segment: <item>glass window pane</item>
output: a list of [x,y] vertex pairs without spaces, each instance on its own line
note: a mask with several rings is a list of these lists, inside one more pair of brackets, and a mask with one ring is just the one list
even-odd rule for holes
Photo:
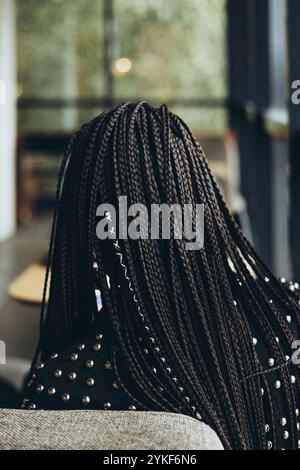
[[[193,128],[219,130],[226,124],[223,111],[215,108],[210,110],[197,108],[196,101],[202,98],[206,100],[224,98],[226,94],[226,67],[225,35],[226,25],[225,0],[120,0],[114,0],[114,26],[115,37],[110,45],[114,51],[115,60],[111,70],[104,70],[104,1],[76,0],[65,2],[61,0],[17,0],[18,14],[18,97],[23,98],[32,97],[69,102],[77,98],[106,98],[105,93],[108,73],[113,75],[113,92],[115,100],[135,99],[144,98],[155,104],[176,101],[177,109],[183,110],[184,116]],[[40,108],[32,107],[20,107],[18,115],[19,130],[72,130],[101,110],[74,106]],[[192,107],[185,107],[185,100],[192,101]]]
[[225,47],[226,43],[225,33],[226,27],[226,21],[225,0],[157,0],[116,0],[116,8],[118,57],[126,57],[132,62],[132,68],[127,72],[119,73],[115,67],[115,91],[117,96],[139,96],[167,101],[183,98],[217,98],[224,97],[226,93],[225,67],[226,55]]
[[[82,96],[100,96],[103,85],[103,27],[101,2],[92,2],[88,0],[74,0],[67,2],[60,0],[17,0],[18,59],[18,96],[23,98],[30,97],[53,99],[70,99]],[[31,129],[40,128],[72,129],[78,126],[80,119],[76,106],[67,108],[41,109],[30,108],[26,111],[22,111],[19,116],[19,124],[21,128]]]

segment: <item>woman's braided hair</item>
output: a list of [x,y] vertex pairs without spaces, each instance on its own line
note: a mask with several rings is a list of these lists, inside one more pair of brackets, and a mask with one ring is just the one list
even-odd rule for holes
[[[182,120],[163,106],[158,110],[143,102],[123,104],[97,117],[75,134],[66,151],[60,172],[41,317],[40,339],[34,359],[45,359],[54,351],[62,350],[89,330],[98,317],[94,292],[95,284],[94,261],[98,266],[97,282],[114,327],[117,349],[126,361],[129,383],[119,370],[116,350],[114,356],[117,375],[128,395],[134,398],[134,383],[141,395],[140,406],[145,409],[176,411],[201,418],[215,429],[226,448],[252,449],[267,447],[264,429],[264,416],[261,389],[264,377],[255,352],[251,331],[257,329],[277,364],[285,364],[284,350],[289,350],[293,341],[285,320],[287,310],[298,321],[299,308],[295,300],[261,261],[232,218],[209,168],[201,147]],[[128,197],[128,204],[141,203],[150,208],[150,204],[203,204],[205,208],[205,243],[201,251],[186,250],[184,240],[118,240],[119,260],[111,240],[100,241],[96,236],[96,208],[101,203],[110,203],[117,207],[118,196]],[[295,425],[295,399],[286,366],[279,369],[290,413],[290,422]],[[150,338],[156,363],[150,365],[144,352],[144,338]],[[120,270],[120,259],[126,270],[127,280]],[[128,278],[136,300],[134,302],[128,287]],[[51,273],[49,300],[45,299]],[[292,431],[291,438],[296,447],[297,436]],[[107,271],[111,277],[111,285],[107,284]],[[137,303],[143,315],[137,316]],[[275,336],[282,338],[279,347]]]

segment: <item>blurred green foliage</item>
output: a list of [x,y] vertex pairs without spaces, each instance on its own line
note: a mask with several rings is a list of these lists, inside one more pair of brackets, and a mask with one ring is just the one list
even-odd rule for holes
[[133,63],[132,72],[117,80],[116,87],[117,95],[144,95],[161,99],[170,100],[175,97],[179,98],[224,97],[226,92],[225,87],[225,4],[224,0],[117,0],[116,5],[116,11],[118,38],[120,50],[118,55],[129,57]]
[[[226,94],[226,23],[225,0],[114,0],[115,39],[114,48],[115,58],[128,57],[133,66],[127,74],[113,73],[114,95],[117,99],[138,98],[170,103],[174,99],[224,98]],[[105,77],[108,71],[104,70],[104,35],[103,0],[17,0],[18,60],[18,94],[22,97],[67,98],[78,97],[101,97],[104,93]],[[53,130],[72,129],[95,114],[97,110],[79,110],[75,108],[68,109],[22,110],[19,114],[19,128],[24,129]],[[180,113],[195,130],[222,131],[226,125],[226,113],[222,110],[180,107]]]

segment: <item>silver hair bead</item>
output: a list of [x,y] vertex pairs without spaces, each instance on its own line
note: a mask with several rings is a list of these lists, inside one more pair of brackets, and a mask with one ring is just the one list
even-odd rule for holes
[[36,392],[39,393],[40,393],[44,390],[44,386],[42,384],[38,384],[36,388]]
[[276,380],[274,385],[275,387],[275,389],[280,389],[281,386],[281,382],[278,380]]
[[279,343],[280,342],[279,337],[275,337],[276,342]]
[[104,336],[100,333],[98,333],[95,338],[97,339],[95,340],[101,340],[103,337]]
[[265,277],[265,282],[269,283],[268,282],[271,280],[267,277]]
[[110,361],[106,361],[104,365],[105,369],[112,369],[112,365]]
[[272,305],[273,304],[273,300],[271,299],[270,298],[269,303]]
[[268,450],[271,450],[273,446],[273,445],[271,441],[269,441],[267,442]]
[[36,365],[37,369],[42,369],[43,368],[45,364],[42,362],[38,362],[37,367]]
[[280,420],[280,424],[283,426],[285,426],[287,423],[287,419],[284,417],[283,416]]
[[68,379],[71,381],[75,380],[77,376],[76,372],[71,372],[69,373],[68,374]]
[[285,277],[281,277],[280,279],[281,283],[285,283],[286,282],[286,278]]
[[257,338],[253,337],[252,340],[253,345],[257,345]]
[[112,383],[112,387],[115,389],[119,389],[120,388],[118,383],[115,381]]
[[62,374],[62,370],[58,369],[55,369],[53,373],[53,375],[57,378],[59,378]]
[[81,403],[86,406],[87,405],[89,404],[91,400],[89,396],[83,396],[81,399]]
[[270,426],[267,424],[265,424],[265,433],[268,433],[270,430]]
[[273,358],[269,358],[268,361],[269,366],[272,366],[270,367],[274,366],[275,362]]
[[63,402],[68,402],[70,399],[70,394],[66,393],[63,393],[61,398]]
[[285,358],[286,361],[289,361],[290,360],[290,356],[288,355],[286,355]]
[[144,353],[147,354],[148,354],[148,349],[146,348],[144,348]]
[[[296,361],[300,361],[300,352],[296,352],[295,355],[295,359]],[[298,363],[299,365],[299,362]]]
[[297,282],[295,283],[294,284],[294,288],[297,290],[299,290],[299,283]]
[[73,353],[70,354],[70,360],[74,362],[75,361],[78,359],[78,353],[73,352]]
[[78,350],[81,351],[83,351],[85,348],[85,344],[79,344],[78,346]]
[[179,389],[182,393],[184,391],[183,387],[180,386]]
[[108,410],[111,409],[112,406],[110,402],[104,402],[102,406],[104,410]]
[[175,383],[178,381],[177,377],[174,377],[172,378]]
[[289,432],[288,431],[284,431],[283,434],[283,439],[285,439],[285,440],[289,438]]
[[58,354],[56,353],[52,353],[50,357],[52,359],[54,359],[58,357]]
[[101,344],[99,343],[97,343],[93,345],[93,349],[96,353],[97,352],[101,349]]
[[300,431],[300,423],[298,421],[297,426],[297,430]]
[[265,392],[263,387],[262,389],[261,387],[261,396],[264,396],[264,392]]
[[53,396],[56,392],[56,389],[54,387],[50,387],[49,389],[48,387],[48,394],[49,396]]
[[155,374],[157,374],[157,370],[154,366],[152,369]]
[[166,359],[163,357],[160,358],[160,359],[162,363],[165,363]]
[[89,387],[94,386],[95,382],[94,378],[90,377],[91,378],[87,378],[85,383],[87,383],[85,384]]
[[128,408],[129,411],[136,411],[137,409],[135,405],[130,405]]
[[295,413],[298,418],[299,415],[299,410],[300,409],[296,408]]
[[290,323],[292,322],[292,319],[290,315],[287,315],[286,318],[287,322]]
[[94,361],[89,359],[85,362],[85,366],[88,368],[92,368],[94,365]]
[[36,404],[34,403],[29,403],[28,408],[29,409],[31,410],[36,409]]
[[290,379],[291,379],[291,383],[294,384],[296,382],[296,378],[293,374]]

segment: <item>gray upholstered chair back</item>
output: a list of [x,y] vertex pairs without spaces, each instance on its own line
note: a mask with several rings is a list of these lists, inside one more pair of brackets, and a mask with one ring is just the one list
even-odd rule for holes
[[187,416],[172,413],[113,411],[43,411],[7,410],[1,409],[0,414],[0,450],[63,449],[121,450],[223,450],[222,444],[214,431],[202,422]]

